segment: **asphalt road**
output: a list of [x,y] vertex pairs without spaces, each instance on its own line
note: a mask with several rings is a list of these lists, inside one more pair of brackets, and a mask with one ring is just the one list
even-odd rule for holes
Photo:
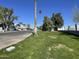
[[15,31],[13,32],[8,32],[0,33],[0,49],[4,48],[17,43],[23,40],[27,37],[30,36],[31,32],[32,31]]
[[11,36],[22,35],[22,34],[31,33],[31,31],[14,31],[10,32],[4,32],[0,33],[0,37],[3,36],[9,36],[7,35]]

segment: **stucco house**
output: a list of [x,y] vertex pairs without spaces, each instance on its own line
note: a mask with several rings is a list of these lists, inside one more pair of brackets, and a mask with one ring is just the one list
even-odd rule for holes
[[21,30],[25,31],[29,29],[30,29],[30,25],[22,24],[24,23],[20,23],[15,25],[16,30],[23,31]]

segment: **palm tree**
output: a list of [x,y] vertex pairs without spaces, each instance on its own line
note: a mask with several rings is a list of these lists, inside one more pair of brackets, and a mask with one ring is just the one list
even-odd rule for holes
[[6,26],[5,27],[5,23],[4,12],[4,7],[0,6],[0,22],[2,25],[3,30],[4,30]]
[[11,16],[8,21],[7,19],[6,21],[8,28],[6,29],[10,30],[10,28],[14,27],[14,21],[18,19],[18,17],[16,16]]
[[3,18],[1,14],[0,15],[0,23],[2,23],[3,22]]
[[18,19],[18,17],[12,14],[14,13],[13,10],[14,9],[5,8],[4,11],[6,17],[5,18],[5,23],[7,27],[7,30],[10,30],[10,28],[14,27],[14,21]]
[[4,30],[6,29],[9,30],[11,26],[13,26],[14,21],[17,20],[18,17],[13,15],[14,11],[13,13],[13,9],[6,8],[4,7],[0,7],[0,20],[2,21]]
[[53,16],[52,14],[51,20],[53,23],[54,30],[57,31],[59,27],[60,29],[64,24],[63,18],[62,17],[60,13],[53,13]]

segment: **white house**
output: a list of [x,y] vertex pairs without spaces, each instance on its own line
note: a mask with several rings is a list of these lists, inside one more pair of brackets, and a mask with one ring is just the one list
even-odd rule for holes
[[21,24],[16,24],[15,26],[17,30],[22,31],[23,30],[24,31],[28,30],[29,27],[30,29],[30,24],[29,26],[25,24],[19,23]]

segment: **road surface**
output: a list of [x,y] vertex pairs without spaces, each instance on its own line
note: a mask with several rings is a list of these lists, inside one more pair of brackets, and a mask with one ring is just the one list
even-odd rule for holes
[[31,31],[16,31],[14,32],[8,32],[0,33],[0,49],[4,48],[17,43],[23,40],[27,37],[31,35],[32,34]]

